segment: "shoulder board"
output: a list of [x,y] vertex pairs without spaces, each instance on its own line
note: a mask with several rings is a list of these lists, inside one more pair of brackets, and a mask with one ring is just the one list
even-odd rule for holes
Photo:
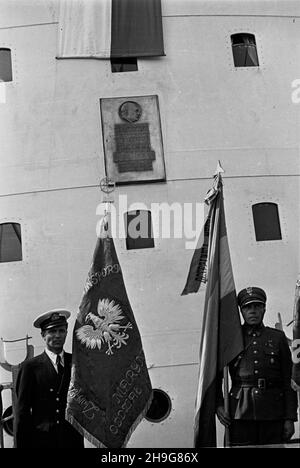
[[265,328],[269,330],[276,331],[274,332],[285,333],[283,331],[276,328],[271,327],[267,326]]

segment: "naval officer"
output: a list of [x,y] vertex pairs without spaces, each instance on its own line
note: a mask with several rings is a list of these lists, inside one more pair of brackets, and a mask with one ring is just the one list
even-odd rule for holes
[[232,386],[229,396],[229,415],[224,411],[223,396],[220,390],[217,405],[217,415],[221,423],[229,428],[230,445],[255,445],[278,444],[288,441],[294,433],[294,423],[297,419],[297,395],[291,388],[291,377],[292,363],[291,354],[285,334],[281,331],[264,325],[263,320],[266,308],[266,294],[263,289],[256,287],[242,289],[238,295],[238,302],[244,322],[242,326],[244,343],[244,351],[228,366],[232,382]]
[[42,314],[34,321],[33,325],[41,330],[41,335],[45,343],[45,349],[43,353],[22,363],[17,377],[16,388],[17,403],[16,408],[16,448],[84,448],[82,436],[65,420],[65,414],[67,395],[71,373],[71,355],[63,350],[68,328],[67,320],[71,315],[69,311],[62,309],[55,309]]

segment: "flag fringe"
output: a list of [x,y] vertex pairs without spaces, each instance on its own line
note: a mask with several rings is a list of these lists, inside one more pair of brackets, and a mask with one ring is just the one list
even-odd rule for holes
[[151,392],[151,395],[144,409],[140,415],[136,418],[135,422],[134,422],[129,430],[124,442],[121,448],[125,448],[132,434],[137,427],[145,416],[151,405],[153,397],[153,392]]
[[66,415],[66,419],[80,434],[97,448],[108,448],[103,443],[99,441],[91,434],[84,428],[81,425],[75,418],[73,415],[71,415],[67,410]]
[[[112,448],[107,446],[97,439],[84,428],[81,425],[71,413],[67,409],[66,414],[66,419],[80,434],[97,448]],[[128,443],[131,436],[137,427],[145,416],[151,405],[153,398],[153,392],[151,392],[151,395],[144,409],[140,415],[136,419],[129,430],[127,435],[124,441],[122,446],[119,448],[126,448],[127,443]]]

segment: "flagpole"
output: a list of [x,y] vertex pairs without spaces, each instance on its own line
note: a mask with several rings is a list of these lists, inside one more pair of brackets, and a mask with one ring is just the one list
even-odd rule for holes
[[[212,188],[207,193],[205,201],[209,206],[210,217],[205,233],[208,238],[208,243],[204,244],[204,234],[202,243],[198,247],[198,251],[205,245],[204,249],[208,249],[207,255],[201,255],[197,257],[202,261],[207,260],[207,283],[204,301],[204,308],[200,346],[200,363],[194,425],[194,442],[195,448],[208,447],[215,447],[217,442],[216,425],[216,404],[222,390],[221,386],[220,377],[223,376],[223,399],[225,392],[226,409],[228,413],[228,379],[224,368],[243,351],[243,339],[230,256],[225,217],[222,180],[221,173],[224,172],[219,161]],[[202,263],[198,263],[198,267],[194,269],[193,274],[189,276],[184,290],[188,293],[197,291],[201,284],[201,277],[197,284],[197,288],[194,287],[199,269],[202,267]],[[226,445],[229,446],[229,437],[226,433]]]
[[[153,393],[140,335],[128,297],[122,272],[111,232],[111,216],[108,212],[113,206],[113,199],[112,195],[114,184],[111,180],[105,178],[100,181],[100,188],[105,194],[101,211],[104,215],[99,228],[97,226],[97,240],[84,288],[84,292],[80,304],[73,331],[73,341],[72,372],[67,401],[66,420],[96,448],[125,448],[134,430],[145,416],[152,402]],[[136,369],[137,365],[139,370],[130,381],[123,379],[129,368]],[[124,411],[124,407],[133,395],[129,408]],[[127,382],[125,391],[120,382]],[[122,418],[117,417],[121,412]]]
[[[224,409],[226,414],[229,414],[229,385],[228,370],[228,366],[225,366],[223,369],[224,389]],[[224,447],[228,447],[230,446],[230,442],[229,429],[226,425],[225,428]]]

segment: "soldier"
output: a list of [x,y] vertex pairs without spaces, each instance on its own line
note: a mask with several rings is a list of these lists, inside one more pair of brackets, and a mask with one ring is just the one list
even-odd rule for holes
[[16,448],[84,448],[83,438],[65,419],[65,412],[67,396],[71,373],[71,354],[64,352],[63,348],[67,334],[67,320],[71,314],[68,310],[55,309],[42,314],[34,321],[33,325],[41,330],[41,334],[46,346],[43,353],[31,359],[24,361],[17,376],[16,389],[17,400],[16,411]]
[[297,395],[291,388],[291,375],[292,365],[291,354],[285,334],[279,330],[265,326],[263,322],[266,306],[266,293],[260,288],[254,287],[242,289],[238,295],[238,302],[244,321],[242,326],[244,341],[244,351],[228,366],[232,382],[232,386],[229,396],[229,415],[225,413],[222,391],[218,392],[217,415],[221,423],[229,428],[230,445],[254,445],[277,444],[288,441],[294,433],[294,423],[297,419]]

